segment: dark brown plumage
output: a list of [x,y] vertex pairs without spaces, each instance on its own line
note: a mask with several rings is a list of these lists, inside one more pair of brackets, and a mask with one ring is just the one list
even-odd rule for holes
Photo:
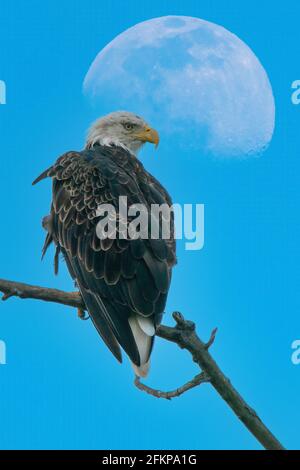
[[117,209],[119,196],[128,196],[128,206],[141,202],[148,208],[153,204],[171,204],[170,196],[157,180],[146,171],[138,159],[126,149],[113,145],[108,146],[95,144],[92,148],[77,152],[68,152],[58,159],[56,163],[35,180],[34,184],[47,177],[51,177],[53,181],[53,196],[50,215],[44,219],[43,225],[48,231],[43,253],[53,240],[57,248],[56,266],[59,252],[63,254],[69,270],[79,289],[95,326],[103,339],[117,359],[121,361],[120,346],[125,350],[134,364],[140,367],[141,357],[128,319],[134,314],[139,318],[146,317],[151,318],[155,327],[160,323],[164,311],[171,278],[171,269],[176,261],[172,219],[172,237],[168,240],[159,239],[155,240],[148,239],[126,240],[118,238],[114,240],[100,240],[96,233],[96,226],[100,218],[96,210],[101,203],[112,203]]

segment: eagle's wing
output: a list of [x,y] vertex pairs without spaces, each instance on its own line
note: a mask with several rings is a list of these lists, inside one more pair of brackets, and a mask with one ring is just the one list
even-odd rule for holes
[[[170,203],[165,191],[143,168],[141,164],[123,149],[104,147],[98,147],[81,152],[69,152],[59,158],[55,165],[44,172],[35,182],[48,176],[53,178],[53,198],[50,216],[47,221],[48,236],[54,241],[64,255],[69,271],[77,283],[90,315],[99,333],[116,358],[121,361],[120,344],[136,366],[147,362],[151,351],[155,328],[160,321],[164,310],[171,277],[171,268],[175,258],[175,245],[167,240],[153,240],[149,239],[125,240],[120,238],[100,240],[96,233],[96,226],[100,219],[97,210],[100,204],[111,203],[118,209],[118,196],[128,196],[128,206],[139,203]],[[141,329],[148,339],[144,345],[139,343],[138,333]]]

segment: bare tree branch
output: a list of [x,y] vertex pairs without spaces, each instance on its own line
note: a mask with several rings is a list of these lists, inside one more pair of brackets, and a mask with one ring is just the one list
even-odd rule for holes
[[[176,327],[172,327],[161,325],[158,327],[156,335],[166,340],[177,344],[180,348],[185,349],[191,354],[194,361],[204,373],[197,376],[192,380],[175,391],[169,392],[161,392],[150,388],[136,379],[135,384],[138,388],[154,396],[161,398],[171,398],[177,396],[194,387],[204,382],[209,382],[215,389],[252,434],[261,443],[263,447],[269,450],[285,450],[282,445],[265,425],[254,410],[248,405],[221,370],[210,354],[208,350],[214,340],[215,336],[216,330],[213,331],[210,339],[206,344],[201,340],[196,333],[194,323],[186,320],[179,312],[174,312],[173,317],[176,323]],[[13,296],[35,299],[62,304],[77,308],[81,317],[84,310],[85,306],[79,293],[74,291],[70,293],[55,289],[39,287],[17,282],[0,279],[0,291],[4,293],[3,301]]]
[[6,300],[11,297],[15,296],[24,299],[28,298],[40,300],[62,304],[77,308],[78,309],[85,309],[85,306],[79,293],[77,292],[67,292],[51,288],[46,288],[38,286],[34,286],[27,284],[11,281],[0,279],[0,290],[4,295],[1,300]]
[[163,398],[169,400],[175,397],[178,397],[187,391],[191,389],[200,385],[200,384],[210,382],[210,378],[203,372],[199,373],[201,374],[196,375],[193,379],[182,386],[172,391],[166,392],[154,389],[140,382],[140,378],[136,376],[134,383],[137,388],[157,398]]

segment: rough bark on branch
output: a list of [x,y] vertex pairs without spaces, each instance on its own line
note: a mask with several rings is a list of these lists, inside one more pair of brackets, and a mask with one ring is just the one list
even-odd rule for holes
[[166,392],[154,389],[140,382],[140,378],[136,376],[134,383],[137,388],[157,398],[164,398],[170,400],[175,397],[178,397],[187,391],[202,384],[202,383],[206,383],[210,382],[210,378],[204,373],[206,372],[202,372],[197,375],[191,380],[175,390]]
[[[201,340],[196,333],[194,323],[186,320],[179,312],[174,312],[173,317],[176,323],[176,327],[172,327],[161,325],[158,329],[156,335],[166,340],[177,344],[180,348],[185,349],[191,354],[194,361],[203,372],[186,384],[174,391],[170,392],[163,392],[152,389],[136,379],[135,383],[138,388],[156,397],[169,399],[180,395],[186,391],[204,382],[209,382],[215,389],[252,434],[262,445],[265,449],[272,450],[284,450],[282,445],[265,425],[254,410],[248,405],[221,370],[210,354],[208,350],[214,339],[216,330],[213,331],[210,340],[206,343]],[[17,282],[0,279],[0,290],[3,294],[3,300],[16,296],[22,298],[28,298],[58,303],[77,308],[81,314],[85,307],[79,292],[65,292],[60,290],[35,286]]]

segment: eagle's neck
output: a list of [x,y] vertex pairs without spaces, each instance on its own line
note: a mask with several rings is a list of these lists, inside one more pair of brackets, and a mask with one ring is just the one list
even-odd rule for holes
[[102,137],[104,138],[99,138],[97,142],[98,142],[99,145],[105,146],[112,147],[112,146],[122,148],[125,150],[131,152],[129,153],[133,153],[131,149],[123,143],[117,139],[112,138],[108,137]]
[[94,146],[115,147],[120,148],[125,150],[131,154],[136,157],[139,151],[143,146],[144,144],[140,141],[131,141],[127,143],[125,143],[114,137],[104,136],[99,136],[98,134],[97,138],[88,140],[86,144],[86,148],[89,149],[93,148]]

